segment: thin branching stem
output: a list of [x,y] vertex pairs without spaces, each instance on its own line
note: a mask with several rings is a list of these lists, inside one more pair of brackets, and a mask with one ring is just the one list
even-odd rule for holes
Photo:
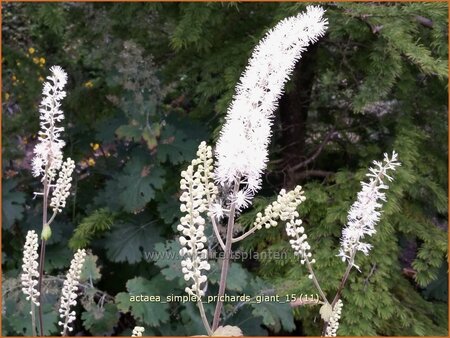
[[[356,252],[356,247],[351,254],[349,262],[342,278],[336,294],[331,304],[332,308],[333,308],[340,298],[342,292],[348,279],[351,270],[354,265],[354,263]],[[322,332],[322,336],[324,336],[326,332],[328,326],[328,322],[324,322],[324,324]]]
[[354,249],[350,258],[350,260],[342,279],[337,292],[335,296],[331,305],[334,306],[340,298],[341,294],[346,283],[348,279],[349,275],[350,272],[354,264],[355,257],[356,253],[356,249]]
[[235,243],[240,241],[244,239],[252,234],[258,230],[258,228],[256,227],[254,227],[242,235],[238,237],[232,239],[232,243]]
[[[221,310],[222,312],[223,302],[222,300],[225,293],[226,286],[226,282],[229,266],[231,255],[231,250],[233,234],[235,211],[235,204],[233,201],[231,204],[228,222],[226,240],[225,245],[224,258],[222,262],[222,268],[219,286],[218,298],[215,309],[212,328],[213,332],[216,330],[219,325]],[[239,189],[240,180],[238,178],[235,182],[233,194],[235,195]]]
[[57,212],[54,212],[51,217],[47,223],[48,226],[52,223],[55,218],[57,214]]
[[225,252],[226,248],[225,243],[224,243],[222,238],[221,237],[216,220],[214,215],[213,214],[210,218],[212,223],[215,234],[219,244],[220,244],[221,247]]
[[321,297],[325,303],[328,303],[328,301],[318,281],[311,264],[307,256],[305,256],[305,259],[306,265],[311,276],[312,276],[312,280],[319,293]]
[[[40,335],[43,336],[44,334],[43,319],[42,304],[43,306],[42,299],[42,283],[44,271],[45,253],[45,249],[46,243],[45,239],[41,238],[41,247],[39,261],[39,278],[38,282],[39,302],[40,306],[39,307],[39,319]],[[48,202],[49,186],[49,182],[47,177],[44,178],[43,199],[43,211],[42,222],[43,230],[47,223],[47,214]],[[47,173],[49,166],[47,165],[45,172]]]
[[35,308],[34,304],[35,305],[33,301],[31,301],[31,309],[32,327],[32,334],[33,336],[37,336],[36,331],[36,321]]
[[210,326],[204,309],[203,303],[200,299],[197,303],[197,305],[199,309],[202,321],[204,326],[207,331],[208,336],[212,336],[213,332]]

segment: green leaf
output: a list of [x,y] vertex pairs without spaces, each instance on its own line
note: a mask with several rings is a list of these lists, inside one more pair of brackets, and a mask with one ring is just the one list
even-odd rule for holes
[[153,257],[147,256],[146,259],[149,260],[153,260],[157,266],[161,268],[161,272],[164,277],[168,280],[173,280],[177,278],[183,279],[183,275],[181,271],[181,263],[182,257],[178,254],[181,247],[177,241],[173,240],[162,243],[157,243],[155,246],[155,250]]
[[134,141],[138,142],[141,139],[142,135],[142,131],[139,127],[132,125],[126,124],[128,125],[121,125],[118,129],[117,127],[116,133],[119,138],[122,138],[128,141]]
[[113,231],[106,237],[107,247],[107,257],[114,262],[127,262],[132,264],[140,262],[145,257],[145,253],[150,252],[154,250],[154,244],[161,240],[157,229],[153,225],[156,221],[140,224],[142,225],[129,222],[121,222],[116,224]]
[[235,263],[231,263],[229,269],[226,288],[229,290],[239,291],[243,291],[243,286],[247,284],[249,276],[249,272],[243,268],[241,264]]
[[65,245],[61,244],[56,244],[54,245],[49,245],[46,247],[45,264],[45,272],[49,272],[53,270],[62,269],[68,267],[73,256],[73,252]]
[[157,208],[160,218],[163,219],[166,224],[171,225],[173,224],[175,220],[179,219],[182,215],[179,202],[175,197],[171,196],[166,196],[163,201],[159,200],[158,199],[158,204]]
[[135,157],[126,165],[125,174],[120,177],[118,181],[118,187],[120,192],[119,197],[121,203],[126,211],[136,213],[142,210],[148,202],[152,200],[155,196],[155,190],[162,188],[164,181],[165,170],[161,167],[152,167],[149,165],[144,163],[142,159]]
[[163,130],[161,136],[162,142],[158,145],[157,152],[157,158],[160,162],[164,162],[168,161],[174,164],[178,164],[191,159],[195,154],[195,150],[197,146],[197,142],[189,138],[182,130],[176,129],[168,124]]
[[137,277],[130,280],[126,283],[127,292],[118,293],[115,298],[119,310],[126,312],[130,311],[136,320],[141,321],[150,326],[155,327],[167,322],[171,318],[168,312],[169,308],[169,304],[158,301],[135,301],[134,296],[160,296],[163,301],[166,295],[160,295],[157,283],[148,280],[141,277]]
[[118,181],[115,179],[111,179],[106,182],[104,188],[100,190],[94,198],[94,204],[99,207],[106,207],[112,210],[119,210],[123,207],[119,198],[111,198],[111,196],[117,196],[119,190]]
[[88,253],[85,258],[85,259],[82,270],[81,271],[80,280],[83,281],[95,281],[101,278],[100,268],[97,265],[98,256],[91,254],[93,253]]
[[[293,331],[295,327],[292,310],[288,303],[274,302],[263,302],[259,303],[251,302],[250,304],[253,316],[261,316],[263,324],[275,331],[278,332],[282,329],[288,331]],[[254,295],[266,295],[273,294],[273,287],[257,276],[256,278],[251,279],[245,287],[244,292],[245,294]],[[236,325],[244,329],[244,332],[246,332],[244,328],[240,323],[236,322]]]
[[115,304],[107,303],[104,307],[100,307],[96,306],[88,311],[82,312],[81,318],[83,322],[84,327],[93,335],[98,336],[111,336],[114,331],[114,327],[116,326],[119,319],[119,315],[117,307]]
[[2,180],[2,218],[3,222],[2,224],[4,229],[10,229],[14,222],[23,219],[24,206],[26,194],[22,192],[18,191],[13,191],[18,184],[16,180],[11,179],[7,180]]
[[122,117],[108,117],[110,118],[101,119],[95,122],[94,121],[94,125],[96,130],[95,139],[103,143],[108,143],[113,142],[116,138],[116,132],[119,127],[123,125],[127,121]]
[[[233,262],[230,263],[229,270],[227,280],[226,289],[232,291],[244,291],[244,286],[248,285],[248,281],[250,277],[250,273],[241,266],[243,265]],[[208,278],[210,283],[217,284],[219,281],[220,274],[215,273],[211,273]],[[214,261],[210,261],[211,268],[211,272],[214,271],[219,271],[219,267],[221,263],[218,263]]]
[[[32,331],[30,309],[30,302],[25,300],[25,296],[21,297],[19,303],[14,302],[11,300],[6,300],[6,315],[2,318],[10,324],[16,334],[28,336],[32,336]],[[59,332],[60,331],[56,324],[58,320],[58,313],[56,309],[49,304],[43,304],[42,311],[43,309],[44,335],[49,336]],[[36,317],[39,310],[35,306]]]
[[252,313],[256,316],[261,316],[265,325],[271,328],[276,332],[278,332],[282,329],[288,331],[293,331],[296,327],[294,323],[293,317],[292,310],[289,304],[285,303],[286,304],[275,302],[263,302],[259,304],[252,304],[253,309]]

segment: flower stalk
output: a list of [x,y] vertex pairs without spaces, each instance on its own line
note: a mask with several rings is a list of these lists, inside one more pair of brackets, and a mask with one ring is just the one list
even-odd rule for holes
[[[235,221],[236,203],[232,203],[230,207],[230,211],[228,221],[226,239],[225,244],[224,259],[222,260],[221,273],[219,284],[218,299],[215,309],[214,313],[212,329],[213,333],[218,327],[220,322],[220,316],[223,305],[223,297],[225,293],[227,277],[230,263],[231,253],[232,240],[234,225]],[[233,192],[236,193],[239,189],[239,182],[238,179],[235,183],[234,190]]]
[[[214,171],[210,170],[213,160],[209,157],[211,148],[202,143],[197,154],[198,158],[182,174],[180,185],[182,192],[180,210],[187,214],[181,218],[178,229],[182,234],[180,241],[182,247],[180,255],[188,257],[181,262],[186,281],[193,279],[194,285],[186,288],[186,292],[202,297],[204,293],[200,286],[208,280],[200,271],[203,263],[198,255],[205,245],[203,233],[205,220],[201,214],[206,210],[219,244],[224,251],[224,257],[221,267],[218,296],[211,329],[208,324],[201,302],[198,303],[205,328],[210,336],[219,326],[230,263],[232,244],[246,238],[264,226],[268,228],[277,226],[278,222],[292,220],[299,216],[296,208],[304,199],[300,186],[289,192],[282,190],[277,201],[267,207],[264,214],[258,214],[253,227],[241,236],[234,238],[235,217],[251,204],[254,195],[261,188],[261,175],[266,168],[273,116],[284,87],[303,51],[325,33],[327,21],[323,16],[324,10],[317,6],[307,6],[306,12],[282,21],[266,34],[254,50],[247,67],[239,81],[215,150],[216,165]],[[218,223],[222,217],[228,217],[225,240],[221,236]],[[223,201],[215,199],[219,192],[213,181],[218,183]],[[207,156],[203,156],[205,147]]]
[[[385,152],[383,161],[373,161],[374,166],[369,168],[369,172],[365,175],[369,178],[369,182],[361,182],[362,189],[358,194],[357,199],[350,208],[347,219],[348,221],[347,226],[342,230],[341,245],[338,256],[348,263],[335,296],[331,304],[333,308],[342,302],[340,298],[347,281],[352,268],[356,267],[359,271],[359,267],[355,263],[356,252],[361,251],[367,256],[371,248],[370,244],[361,241],[366,235],[373,236],[376,232],[375,226],[380,219],[381,215],[382,202],[386,202],[386,197],[383,191],[389,188],[383,180],[394,181],[389,171],[394,171],[401,165],[398,161],[398,154],[393,150],[391,157]],[[330,321],[325,323],[322,331],[322,335],[336,335],[337,327],[329,327],[336,324]]]
[[[42,304],[42,281],[44,274],[44,267],[46,243],[50,238],[52,233],[51,229],[51,225],[57,214],[61,212],[65,205],[71,185],[71,176],[76,164],[69,158],[65,161],[63,161],[62,149],[66,143],[60,137],[65,128],[57,125],[64,119],[64,114],[61,108],[61,101],[66,95],[64,88],[67,82],[67,74],[60,66],[54,66],[50,68],[51,75],[47,77],[48,81],[44,83],[42,94],[43,98],[40,104],[39,112],[40,114],[40,129],[37,143],[34,148],[34,156],[31,163],[33,176],[37,177],[42,176],[41,181],[43,184],[43,191],[34,194],[43,196],[43,201],[41,243],[38,266],[39,268],[37,286],[38,303]],[[39,305],[39,323],[40,335],[44,335],[42,307]],[[52,216],[48,219],[48,211],[49,203],[53,210]],[[36,327],[33,322],[33,329]]]

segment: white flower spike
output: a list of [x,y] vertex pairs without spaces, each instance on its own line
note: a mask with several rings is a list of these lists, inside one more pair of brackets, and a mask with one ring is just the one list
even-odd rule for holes
[[249,62],[248,66],[241,77],[232,102],[228,110],[225,124],[222,129],[216,148],[217,167],[215,172],[217,181],[223,185],[232,185],[237,180],[246,185],[240,195],[235,195],[238,210],[247,207],[255,193],[260,189],[261,181],[261,175],[265,168],[268,160],[268,145],[270,140],[273,115],[285,84],[292,73],[295,65],[308,45],[315,42],[318,38],[324,35],[327,25],[327,19],[323,17],[324,11],[320,6],[308,6],[305,12],[282,21],[273,28],[267,34],[255,48]]
[[373,163],[375,167],[369,168],[369,172],[366,176],[370,177],[369,182],[361,182],[362,189],[358,194],[357,199],[350,208],[347,219],[347,226],[342,230],[341,246],[339,254],[343,261],[348,260],[357,251],[362,251],[366,256],[371,248],[370,244],[361,241],[366,235],[371,236],[376,233],[375,225],[378,223],[381,215],[380,209],[383,205],[379,201],[386,201],[385,193],[381,191],[389,188],[384,182],[386,177],[389,182],[394,179],[388,175],[388,171],[395,171],[400,164],[397,160],[398,155],[394,150],[390,158],[385,152],[383,162],[375,161]]
[[50,68],[52,75],[47,77],[48,81],[44,83],[43,92],[43,98],[40,105],[40,126],[41,130],[39,131],[38,142],[33,150],[35,155],[32,161],[32,172],[35,177],[42,176],[44,180],[48,174],[50,182],[56,176],[56,172],[60,167],[62,163],[62,148],[66,145],[64,141],[60,139],[60,133],[65,129],[56,125],[64,119],[63,111],[60,109],[61,105],[60,101],[67,95],[63,89],[67,82],[67,74],[60,66],[54,66]]

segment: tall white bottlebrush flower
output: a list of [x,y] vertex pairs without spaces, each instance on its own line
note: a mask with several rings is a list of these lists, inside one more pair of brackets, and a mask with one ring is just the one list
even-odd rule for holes
[[202,142],[199,147],[197,154],[198,158],[194,159],[186,170],[181,173],[180,187],[183,192],[180,198],[180,209],[185,215],[180,218],[180,223],[177,228],[182,234],[179,239],[181,246],[180,255],[185,258],[181,261],[183,275],[186,281],[192,280],[192,285],[184,290],[189,294],[196,296],[200,299],[204,294],[201,285],[207,281],[207,277],[201,272],[204,270],[209,270],[210,266],[207,260],[207,250],[205,246],[207,239],[204,234],[205,224],[205,220],[201,214],[208,211],[212,201],[216,198],[217,189],[214,184],[210,184],[212,180],[212,151],[210,147],[206,146],[206,142]]
[[72,178],[71,176],[73,171],[75,167],[75,162],[71,158],[67,158],[67,160],[63,163],[59,172],[59,176],[56,182],[55,188],[53,192],[51,201],[50,205],[53,209],[55,213],[60,212],[65,206],[67,197],[69,196],[69,192],[71,185]]
[[249,61],[248,66],[242,75],[232,102],[227,112],[226,121],[217,144],[216,153],[217,162],[216,173],[216,180],[222,184],[231,185],[237,180],[246,185],[241,193],[236,194],[237,209],[241,209],[248,205],[255,192],[260,188],[261,181],[260,177],[266,166],[268,158],[268,146],[270,139],[273,114],[283,90],[284,85],[293,71],[295,65],[308,45],[315,42],[318,38],[324,35],[327,25],[327,20],[323,17],[324,11],[320,6],[308,6],[305,12],[293,17],[285,19],[271,29],[256,47]]
[[341,315],[343,304],[342,300],[339,299],[333,308],[332,313],[328,322],[325,335],[327,337],[336,337],[338,328],[339,328],[339,322]]
[[38,236],[34,230],[30,230],[27,234],[23,254],[23,263],[22,268],[23,272],[21,276],[22,288],[23,293],[26,295],[26,299],[29,300],[38,306],[40,305],[38,301],[39,293],[36,288],[38,281],[39,274],[38,269],[38,258],[39,256],[37,252],[38,248]]
[[376,233],[375,226],[379,220],[381,215],[380,209],[382,206],[381,201],[386,201],[385,193],[381,190],[387,190],[389,186],[384,183],[384,180],[393,181],[392,177],[388,175],[388,171],[394,171],[401,164],[397,160],[398,155],[394,150],[390,158],[385,152],[383,161],[373,161],[374,167],[369,169],[369,173],[366,176],[370,177],[369,182],[361,182],[362,189],[358,194],[357,199],[350,208],[347,219],[347,226],[342,230],[341,246],[339,254],[343,261],[350,258],[357,251],[362,251],[366,256],[371,248],[370,244],[361,241],[366,235],[371,236]]
[[66,145],[64,141],[60,139],[60,134],[65,128],[55,125],[64,119],[63,111],[60,109],[61,105],[60,101],[67,95],[63,89],[67,82],[67,74],[60,66],[54,66],[50,68],[52,75],[47,77],[48,81],[44,83],[43,92],[43,98],[40,105],[40,130],[37,144],[34,149],[35,155],[32,162],[32,170],[33,176],[37,177],[42,175],[44,180],[48,174],[50,181],[54,178],[62,163],[62,148]]
[[77,291],[78,286],[82,268],[85,260],[86,252],[84,249],[79,249],[75,254],[71,262],[70,267],[63,285],[62,294],[59,311],[61,320],[57,324],[63,327],[61,333],[63,336],[74,329],[69,325],[76,319],[76,315],[75,311],[71,311],[71,307],[76,305]]

